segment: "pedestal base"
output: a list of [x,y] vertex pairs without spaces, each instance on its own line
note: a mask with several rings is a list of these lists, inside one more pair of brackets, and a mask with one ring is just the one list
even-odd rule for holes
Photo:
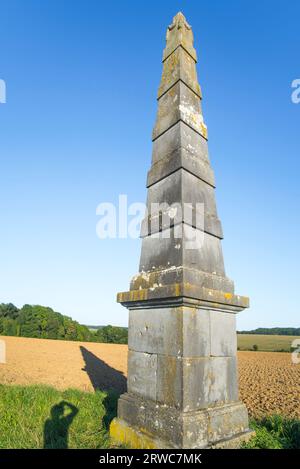
[[248,427],[248,417],[246,407],[239,402],[192,412],[182,412],[178,409],[146,400],[141,399],[136,396],[125,394],[119,400],[118,418],[113,420],[110,427],[110,436],[114,443],[134,448],[150,449],[197,448],[239,448],[242,443],[248,441],[254,434]]
[[[160,439],[155,438],[151,435],[138,430],[130,426],[123,420],[116,418],[112,422],[110,428],[110,435],[113,442],[117,445],[123,445],[130,448],[137,449],[173,449],[168,443]],[[206,449],[236,449],[240,448],[242,443],[248,442],[256,434],[251,429],[235,436],[215,443],[210,446],[206,447]]]

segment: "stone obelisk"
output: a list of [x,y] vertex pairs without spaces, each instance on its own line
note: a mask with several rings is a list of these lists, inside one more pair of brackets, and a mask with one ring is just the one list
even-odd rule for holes
[[[193,43],[193,33],[183,14],[177,13],[167,31],[166,46],[163,55],[163,71],[158,93],[158,112],[153,134],[153,148],[152,163],[147,180],[148,196],[147,201],[148,213],[142,224],[142,248],[139,273],[132,279],[129,292],[118,293],[118,301],[129,309],[128,392],[120,397],[118,404],[118,416],[111,424],[110,433],[113,440],[137,448],[191,448],[236,447],[251,435],[246,407],[238,398],[236,344],[236,313],[248,307],[248,298],[235,295],[233,282],[226,277],[221,246],[222,230],[217,214],[214,190],[214,176],[208,157],[207,131],[201,111],[201,90],[197,79],[196,64],[197,58]],[[179,205],[193,207],[189,215],[183,209],[180,217],[176,216]],[[203,223],[197,224],[197,215],[202,213]],[[198,238],[197,246],[190,241]]]

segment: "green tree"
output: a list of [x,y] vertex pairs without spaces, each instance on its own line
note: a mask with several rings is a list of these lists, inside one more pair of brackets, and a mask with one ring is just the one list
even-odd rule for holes
[[17,334],[18,330],[16,321],[12,319],[0,317],[0,334],[8,336],[17,336]]
[[71,319],[67,318],[66,319],[64,322],[65,328],[65,338],[68,340],[76,340],[77,338],[77,333],[76,324]]
[[97,341],[99,342],[108,343],[127,344],[128,342],[128,332],[127,328],[118,327],[109,325],[98,329],[95,335],[97,337]]
[[2,303],[1,305],[0,303],[0,317],[6,317],[14,320],[15,319],[17,318],[19,314],[19,310],[16,306],[11,303],[6,304]]
[[[11,303],[6,304],[2,303],[0,306],[0,334],[6,335],[41,338],[73,340],[88,341],[100,341],[100,339],[85,326],[80,324],[68,317],[56,312],[51,308],[39,305],[33,305],[25,304],[20,310]],[[113,331],[107,331],[105,338],[105,342],[111,342],[122,343],[120,338],[117,333]],[[123,328],[115,328],[121,330]]]

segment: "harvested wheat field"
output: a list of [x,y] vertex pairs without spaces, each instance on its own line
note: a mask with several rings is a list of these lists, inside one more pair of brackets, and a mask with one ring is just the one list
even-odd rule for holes
[[0,364],[0,384],[19,384],[23,385],[36,384],[46,384],[61,390],[72,388],[77,388],[84,391],[93,391],[93,389],[105,389],[114,388],[122,392],[126,387],[127,359],[127,345],[119,345],[40,339],[5,337],[0,337],[6,344],[6,364]]
[[[0,384],[45,384],[53,386],[59,389],[76,388],[86,391],[91,391],[95,389],[115,389],[122,393],[126,388],[127,358],[127,345],[119,345],[50,340],[7,337],[0,337],[6,342],[7,356],[7,364],[0,364]],[[263,415],[277,413],[300,418],[300,365],[292,365],[290,353],[266,352],[238,352],[241,398],[247,406],[251,416],[259,417]]]

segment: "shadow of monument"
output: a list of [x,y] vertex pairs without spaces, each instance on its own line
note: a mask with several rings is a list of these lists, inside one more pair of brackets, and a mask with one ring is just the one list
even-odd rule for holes
[[80,346],[81,353],[85,362],[85,366],[83,369],[88,375],[94,390],[105,391],[107,395],[103,402],[106,412],[103,421],[104,425],[108,429],[110,423],[117,413],[117,402],[120,394],[126,392],[127,386],[127,380],[123,373],[111,367],[106,363],[84,347]]
[[66,401],[62,401],[58,404],[54,405],[51,409],[50,414],[50,418],[47,419],[44,425],[44,449],[68,449],[68,440],[69,428],[78,412],[77,407]]

